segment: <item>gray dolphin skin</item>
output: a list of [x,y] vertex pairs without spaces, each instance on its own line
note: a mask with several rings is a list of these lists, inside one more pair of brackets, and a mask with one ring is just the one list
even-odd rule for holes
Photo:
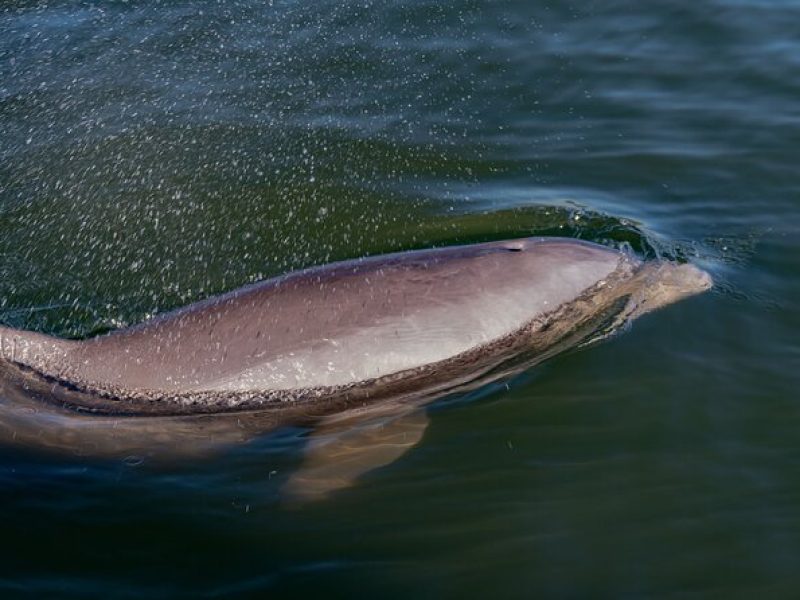
[[[514,373],[561,351],[609,334],[639,315],[711,288],[711,277],[695,266],[662,261],[644,262],[625,252],[573,239],[527,238],[408,252],[341,262],[290,273],[176,310],[126,329],[83,341],[71,341],[0,327],[0,440],[89,454],[112,454],[159,447],[190,453],[200,448],[242,440],[286,424],[343,424],[337,429],[351,431],[353,415],[403,416],[438,397]],[[418,420],[414,420],[415,440],[422,436]]]

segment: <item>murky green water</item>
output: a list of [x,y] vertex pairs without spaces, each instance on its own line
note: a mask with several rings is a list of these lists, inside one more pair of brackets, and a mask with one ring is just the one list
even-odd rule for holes
[[0,6],[0,322],[62,335],[95,334],[291,268],[379,252],[534,234],[568,235],[698,262],[719,282],[714,292],[641,319],[628,333],[593,348],[560,357],[503,386],[436,407],[423,442],[403,458],[321,504],[290,510],[279,503],[278,490],[299,459],[306,431],[283,431],[202,463],[159,466],[138,460],[102,461],[8,449],[0,450],[0,592],[3,597],[144,598],[270,596],[415,597],[795,597],[800,586],[800,175],[800,4],[776,1],[566,2],[211,2],[16,2]]

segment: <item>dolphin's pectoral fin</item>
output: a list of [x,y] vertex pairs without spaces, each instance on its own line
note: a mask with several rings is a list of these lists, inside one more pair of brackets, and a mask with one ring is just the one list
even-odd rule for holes
[[379,417],[360,415],[344,418],[340,417],[332,418],[322,423],[315,431],[312,439],[305,450],[304,460],[299,470],[292,475],[281,491],[284,498],[292,503],[304,503],[325,498],[337,490],[352,486],[360,476],[396,460],[420,441],[429,422],[426,412],[418,407],[397,408],[389,413],[382,413]]

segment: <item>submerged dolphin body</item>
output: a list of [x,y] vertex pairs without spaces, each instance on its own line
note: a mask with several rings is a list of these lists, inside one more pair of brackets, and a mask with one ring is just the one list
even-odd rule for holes
[[[179,451],[241,440],[284,424],[324,422],[340,430],[353,430],[353,415],[402,416],[424,403],[451,392],[501,377],[613,330],[641,314],[712,287],[710,276],[692,265],[667,262],[643,262],[626,253],[582,241],[554,238],[522,239],[386,255],[311,268],[252,285],[189,306],[126,329],[83,341],[71,341],[0,327],[0,439],[91,453],[122,453],[160,446]],[[420,439],[422,427],[414,420],[412,440]]]

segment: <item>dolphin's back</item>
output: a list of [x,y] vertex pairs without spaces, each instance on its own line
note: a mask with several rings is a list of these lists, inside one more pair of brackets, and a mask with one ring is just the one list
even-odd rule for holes
[[239,391],[323,387],[367,380],[444,360],[514,331],[536,316],[570,300],[614,270],[619,254],[575,244],[568,246],[551,242],[508,248],[501,245],[486,245],[398,255],[313,269],[256,286],[180,312],[151,324],[86,343],[81,351],[81,375],[88,380],[111,381],[117,386],[154,389]]
[[445,360],[515,331],[536,317],[570,301],[606,277],[628,258],[612,250],[571,240],[527,239],[397,254],[327,265],[269,280],[169,313],[140,325],[81,342],[54,342],[57,346],[48,353],[29,352],[24,364],[46,375],[92,387],[120,390],[162,391],[167,394],[203,391],[246,392],[346,385]]

